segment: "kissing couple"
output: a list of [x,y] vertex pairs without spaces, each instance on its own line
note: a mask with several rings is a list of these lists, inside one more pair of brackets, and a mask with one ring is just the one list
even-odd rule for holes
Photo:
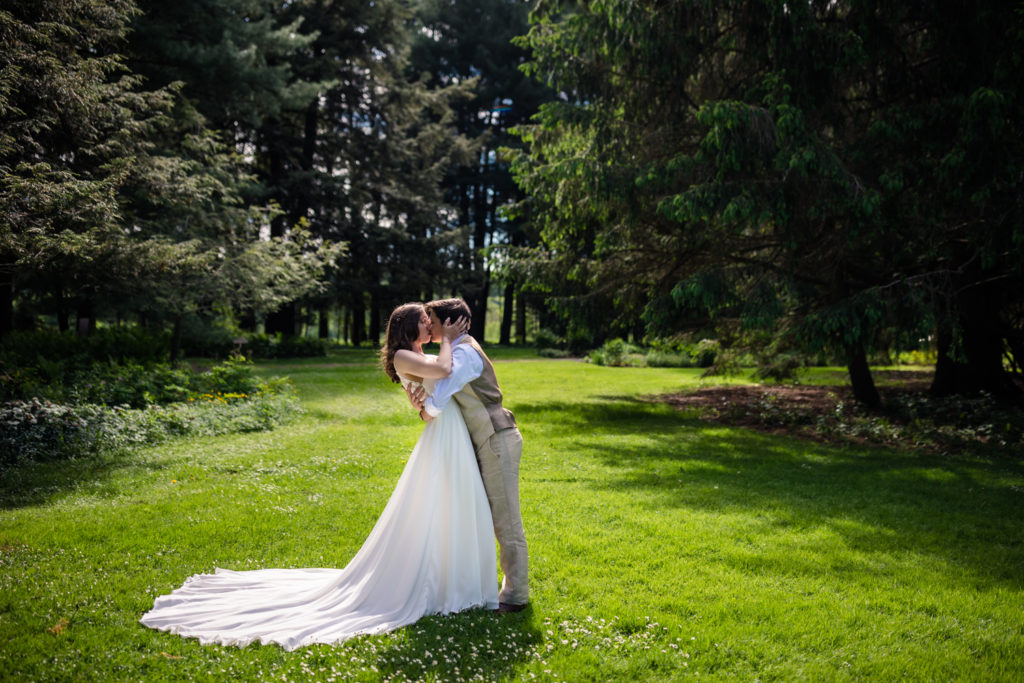
[[[455,612],[479,606],[507,613],[521,610],[528,604],[527,548],[519,506],[518,484],[522,442],[513,414],[504,407],[493,365],[476,340],[466,334],[472,314],[462,298],[407,304],[395,308],[389,319],[380,361],[388,378],[404,387],[409,400],[426,424],[385,508],[360,550],[343,569],[317,568],[234,571],[217,568],[213,574],[194,575],[172,594],[158,597],[153,608],[140,619],[143,625],[211,643],[244,646],[254,641],[277,644],[288,650],[315,643],[338,643],[360,634],[383,633],[415,622],[424,615]],[[503,580],[499,593],[494,543],[497,536]],[[441,344],[436,356],[424,353],[423,346],[432,341]]]

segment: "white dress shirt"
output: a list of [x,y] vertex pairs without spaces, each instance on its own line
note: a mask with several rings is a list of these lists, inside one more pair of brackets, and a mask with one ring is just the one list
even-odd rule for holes
[[483,360],[473,347],[469,344],[459,345],[458,341],[466,335],[461,335],[453,341],[452,362],[452,370],[448,376],[437,381],[432,394],[424,403],[424,410],[433,417],[437,417],[455,394],[459,391],[468,383],[481,376],[483,369]]

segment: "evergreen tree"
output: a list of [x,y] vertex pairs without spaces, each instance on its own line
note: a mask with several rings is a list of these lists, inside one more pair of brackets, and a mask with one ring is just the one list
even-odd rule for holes
[[111,279],[111,264],[119,259],[128,238],[122,224],[117,192],[145,152],[145,135],[166,112],[174,95],[168,91],[138,92],[139,78],[127,73],[118,50],[135,9],[129,0],[99,4],[82,0],[26,0],[7,4],[0,12],[0,118],[0,334],[12,329],[14,291],[33,291],[41,306],[55,312],[61,329],[67,329],[72,308],[87,325],[94,325],[101,297],[123,284]]
[[316,288],[324,257],[333,257],[338,247],[303,251],[297,242],[267,241],[258,234],[269,210],[245,207],[241,197],[253,183],[241,167],[238,156],[204,126],[202,117],[178,95],[178,83],[152,91],[141,90],[141,78],[127,71],[122,56],[129,19],[137,12],[132,3],[45,2],[17,4],[16,13],[0,12],[0,30],[8,47],[2,69],[4,134],[0,142],[0,245],[10,282],[17,282],[22,302],[35,302],[41,313],[55,313],[61,329],[67,329],[69,309],[76,306],[79,320],[93,326],[100,315],[172,321],[176,332],[172,360],[176,358],[183,315],[222,304],[269,305]]
[[406,298],[418,298],[427,278],[414,275],[441,256],[435,225],[442,224],[438,177],[450,159],[466,155],[465,145],[453,135],[446,107],[460,88],[432,88],[405,73],[410,13],[401,2],[390,0],[376,2],[304,0],[281,5],[257,0],[234,0],[230,4],[191,0],[175,6],[146,2],[147,16],[137,23],[136,63],[161,82],[184,78],[183,92],[247,157],[262,189],[259,201],[272,200],[280,209],[271,223],[271,234],[286,240],[297,225],[310,234],[312,243],[347,243],[350,257],[332,265],[332,288],[307,299],[288,302],[265,318],[267,332],[296,333],[302,307],[319,309],[322,335],[331,304],[343,306],[348,337],[355,343],[378,338],[385,308]]
[[[472,96],[455,103],[455,125],[459,133],[477,144],[472,157],[449,168],[444,184],[446,201],[456,210],[449,218],[451,228],[463,230],[456,258],[458,277],[438,281],[465,297],[473,312],[472,334],[482,339],[486,322],[487,302],[492,286],[492,270],[487,255],[490,248],[498,244],[525,245],[531,239],[528,229],[516,215],[503,213],[503,209],[523,198],[511,177],[502,149],[520,146],[510,130],[528,121],[537,111],[540,103],[552,97],[549,89],[525,75],[520,69],[526,58],[525,51],[511,42],[513,38],[526,32],[528,3],[518,0],[449,1],[421,0],[417,10],[417,29],[409,66],[413,72],[426,74],[430,85],[440,87],[461,84],[472,84]],[[505,303],[500,342],[510,342],[513,297],[520,286],[508,272],[505,284]]]
[[531,151],[517,161],[518,179],[533,198],[535,219],[543,229],[548,258],[522,261],[542,268],[553,284],[565,277],[617,301],[619,315],[628,316],[645,300],[650,324],[732,317],[746,326],[765,326],[805,349],[825,345],[845,353],[855,393],[863,403],[878,404],[865,353],[893,335],[917,336],[937,320],[940,334],[956,326],[972,386],[1004,394],[1010,391],[999,355],[1021,332],[1010,320],[1021,303],[1020,206],[1011,188],[1021,169],[1019,78],[1021,16],[1006,4],[964,11],[936,2],[893,8],[866,1],[792,3],[749,0],[717,3],[540,3],[526,44],[535,51],[531,71],[561,87],[566,101],[545,106],[539,124],[523,132]]
[[297,73],[308,79],[329,81],[332,85],[303,113],[303,159],[290,194],[295,215],[307,220],[313,234],[348,243],[351,256],[335,269],[333,297],[344,306],[349,336],[354,344],[378,341],[386,314],[396,304],[423,297],[439,273],[448,237],[444,224],[440,177],[453,160],[464,159],[469,152],[468,144],[453,131],[449,104],[463,95],[461,86],[431,87],[421,79],[407,74],[410,12],[399,2],[351,2],[311,3],[302,9],[308,25],[320,31],[307,56],[296,64]]

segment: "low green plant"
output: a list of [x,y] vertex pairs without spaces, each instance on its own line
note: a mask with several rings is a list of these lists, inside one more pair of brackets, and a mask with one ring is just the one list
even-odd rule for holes
[[534,345],[538,350],[547,349],[560,349],[564,347],[564,340],[550,330],[545,328],[540,328],[534,336]]
[[619,367],[629,366],[638,367],[645,365],[645,357],[642,349],[621,339],[612,339],[605,342],[602,347],[590,353],[589,360],[596,365]]
[[242,348],[251,357],[263,359],[325,357],[330,344],[329,340],[296,336],[284,336],[279,333],[273,336],[261,335],[246,335],[246,340]]
[[133,361],[140,364],[155,363],[165,360],[170,341],[167,333],[150,331],[136,326],[100,327],[89,335],[81,336],[72,333],[46,329],[31,331],[18,331],[5,335],[0,341],[0,362],[8,367],[26,367],[38,364],[41,357],[46,362],[61,362],[68,369],[91,366],[96,363]]
[[753,379],[768,380],[779,382],[796,379],[798,370],[804,366],[803,359],[794,354],[775,354],[763,359],[753,373]]
[[901,365],[926,366],[934,366],[937,359],[937,351],[933,349],[901,351],[895,354],[897,363]]
[[136,408],[125,406],[102,406],[93,404],[63,405],[37,399],[0,404],[0,466],[31,461],[42,462],[81,458],[102,452],[115,453],[146,444],[156,444],[175,436],[205,436],[229,433],[268,430],[292,420],[301,410],[293,391],[268,384],[252,394],[222,393],[201,395],[182,402]]
[[[124,364],[98,363],[74,375],[72,385],[52,384],[38,395],[0,403],[0,464],[28,460],[60,460],[90,455],[100,451],[116,451],[141,444],[156,443],[175,435],[203,435],[269,429],[292,418],[298,410],[293,388],[285,378],[262,378],[255,373],[253,363],[241,357],[234,357],[202,373],[163,365],[147,367],[131,363]],[[22,390],[36,385],[22,383]]]
[[99,406],[68,406],[34,398],[27,401],[14,401],[0,404],[0,465],[6,465],[21,461],[46,461],[59,460],[90,455],[99,450],[109,418],[108,411]]
[[692,367],[694,364],[692,357],[687,353],[652,349],[646,353],[646,365],[650,367],[673,367],[677,368]]
[[690,354],[693,360],[694,367],[709,368],[714,365],[721,350],[720,344],[717,340],[709,339],[701,339],[697,344],[689,349]]

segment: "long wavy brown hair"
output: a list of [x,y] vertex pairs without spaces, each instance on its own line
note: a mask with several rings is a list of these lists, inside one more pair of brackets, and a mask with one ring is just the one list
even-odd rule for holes
[[386,328],[385,343],[381,350],[381,364],[384,371],[393,382],[400,383],[400,379],[394,366],[394,357],[396,352],[401,349],[413,349],[413,343],[419,338],[419,324],[424,308],[421,303],[407,303],[397,307],[391,314]]

